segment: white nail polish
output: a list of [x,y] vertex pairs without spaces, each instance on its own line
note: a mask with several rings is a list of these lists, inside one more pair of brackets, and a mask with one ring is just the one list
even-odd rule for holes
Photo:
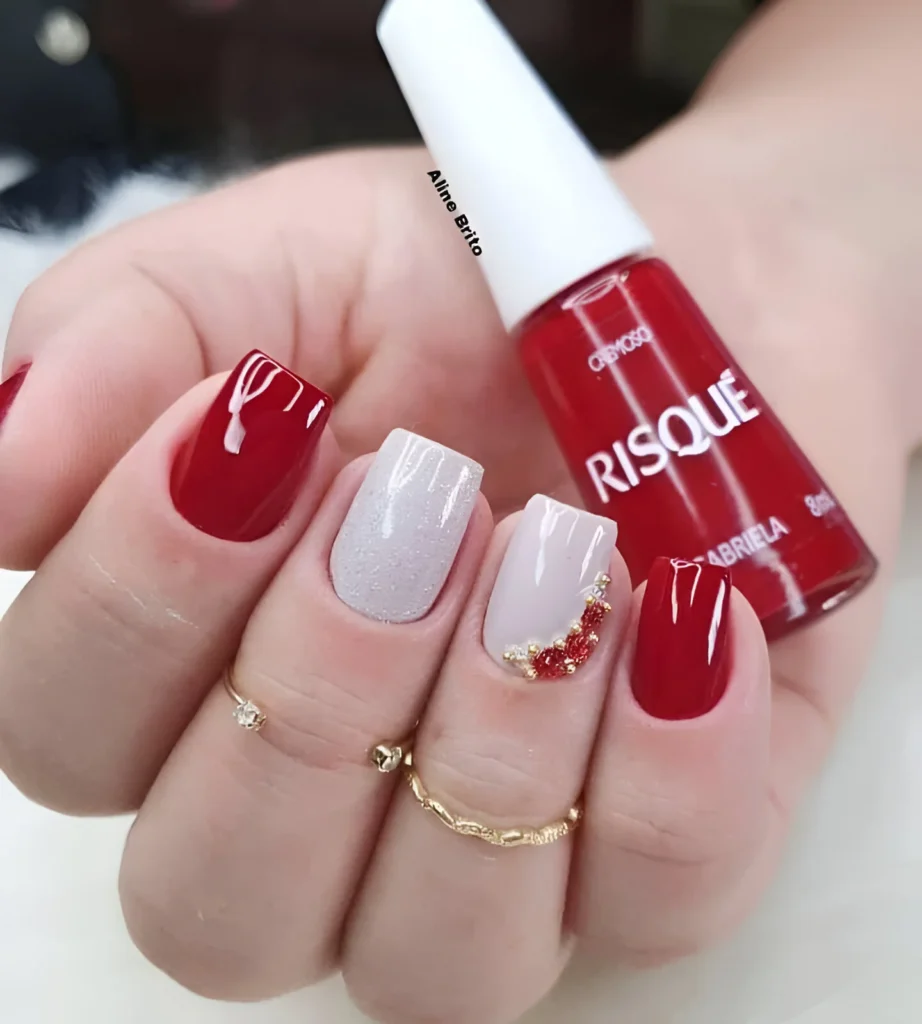
[[572,674],[588,659],[598,640],[598,631],[610,605],[605,601],[609,567],[617,536],[617,525],[612,521],[538,495],[530,500],[514,530],[495,583],[485,618],[483,633],[484,648],[497,662],[530,679],[553,679]]
[[483,472],[481,465],[450,449],[405,430],[396,429],[386,438],[349,510],[333,546],[330,566],[334,589],[342,601],[361,614],[377,620],[398,623],[418,620],[426,615],[438,597],[450,572],[475,505]]

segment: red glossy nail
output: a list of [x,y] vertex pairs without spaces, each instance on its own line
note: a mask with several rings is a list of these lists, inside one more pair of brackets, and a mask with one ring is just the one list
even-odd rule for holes
[[14,373],[0,385],[0,426],[8,414],[14,400],[24,382],[30,366],[26,365]]
[[658,558],[653,563],[642,603],[632,679],[634,696],[643,709],[653,717],[670,720],[692,719],[705,714],[716,706],[725,692],[729,674],[728,632],[729,624],[730,574],[725,568],[678,559]]
[[241,542],[255,540],[273,531],[288,513],[302,484],[309,462],[331,412],[333,399],[264,354],[256,350],[244,358],[231,375],[192,439],[184,446],[174,466],[170,489],[176,509],[195,527],[217,538]]

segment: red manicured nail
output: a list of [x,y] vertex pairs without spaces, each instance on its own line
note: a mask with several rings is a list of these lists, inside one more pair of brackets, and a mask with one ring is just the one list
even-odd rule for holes
[[703,715],[715,707],[725,692],[729,675],[728,654],[729,602],[731,590],[730,574],[724,567],[659,557],[653,563],[642,603],[632,679],[634,696],[643,709],[653,717],[670,720],[691,719]]
[[264,354],[255,350],[241,361],[210,408],[196,434],[186,443],[174,466],[171,483],[172,498],[179,513],[200,530],[218,538],[241,542],[255,540],[273,531],[288,513],[302,484],[309,462],[331,412],[333,399]]
[[15,398],[24,382],[31,365],[26,365],[14,373],[0,385],[0,425],[5,419]]

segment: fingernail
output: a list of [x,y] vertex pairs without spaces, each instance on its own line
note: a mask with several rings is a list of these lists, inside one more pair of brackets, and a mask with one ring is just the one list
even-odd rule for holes
[[453,564],[475,506],[483,472],[482,467],[465,456],[408,431],[397,428],[384,441],[345,518],[332,549],[330,568],[334,589],[341,600],[360,614],[377,620],[398,623],[414,621],[426,615],[439,596]]
[[1,426],[10,410],[12,404],[24,382],[30,366],[26,365],[14,373],[7,379],[0,384],[0,424]]
[[278,527],[291,508],[303,482],[311,458],[333,407],[331,398],[263,353],[254,350],[238,364],[203,420],[195,436],[184,446],[174,466],[170,488],[175,507],[183,517],[203,532],[222,539],[240,542],[258,540]]
[[484,647],[493,659],[532,680],[560,679],[572,674],[589,659],[597,644],[609,606],[605,598],[611,559],[617,536],[617,525],[612,521],[538,495],[529,501],[514,531],[495,582],[485,618],[483,634]]
[[641,608],[632,679],[633,693],[640,706],[653,717],[669,720],[691,719],[706,714],[718,704],[726,689],[728,678],[728,649],[729,603],[731,591],[730,573],[723,567],[659,557],[651,568]]

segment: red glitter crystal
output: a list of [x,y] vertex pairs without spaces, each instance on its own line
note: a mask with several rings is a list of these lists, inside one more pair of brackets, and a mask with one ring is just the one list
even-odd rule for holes
[[581,632],[582,633],[570,635],[567,640],[564,654],[578,666],[583,664],[590,656],[596,645],[596,641],[592,639],[593,634],[585,630]]
[[600,601],[596,601],[586,606],[580,621],[585,632],[596,632],[598,628],[601,624],[607,612],[605,603]]
[[556,679],[567,675],[566,661],[567,656],[565,651],[555,647],[550,647],[543,650],[533,658],[532,664],[540,679]]

